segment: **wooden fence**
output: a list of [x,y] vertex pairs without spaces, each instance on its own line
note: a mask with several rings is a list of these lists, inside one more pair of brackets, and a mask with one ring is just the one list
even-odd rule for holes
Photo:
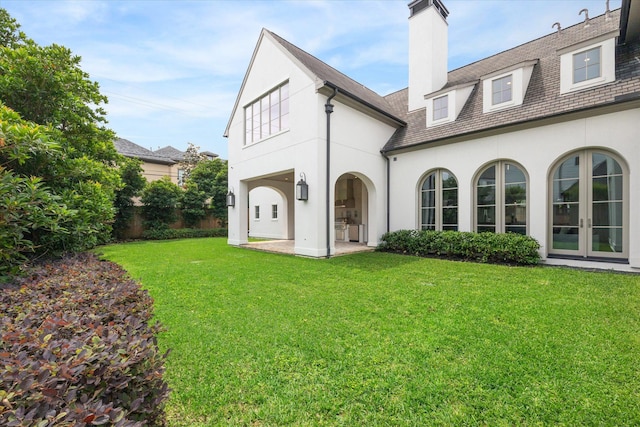
[[[128,229],[124,230],[121,237],[125,240],[141,238],[144,230],[143,223],[142,210],[140,206],[136,206],[134,209],[134,213],[133,217],[130,221]],[[204,229],[225,228],[226,226],[226,222],[213,216],[212,211],[208,210],[207,211],[206,217],[199,221],[194,228]],[[177,229],[185,228],[185,224],[180,210],[178,210],[178,220],[174,223],[170,225],[170,228]]]

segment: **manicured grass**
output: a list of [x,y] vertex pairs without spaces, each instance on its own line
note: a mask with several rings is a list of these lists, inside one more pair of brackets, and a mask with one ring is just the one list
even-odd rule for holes
[[167,409],[171,426],[382,425],[405,426],[448,425],[640,425],[640,276],[577,271],[568,269],[507,267],[416,258],[384,253],[363,253],[322,261],[227,247],[225,239],[209,239],[122,244],[100,248],[105,257],[124,266],[155,298],[156,316],[168,329],[159,337],[162,348],[170,348],[166,377],[173,390]]

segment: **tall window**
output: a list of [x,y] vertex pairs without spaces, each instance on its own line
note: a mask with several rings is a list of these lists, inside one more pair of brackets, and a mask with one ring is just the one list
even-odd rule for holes
[[563,158],[555,165],[550,177],[551,195],[550,230],[551,246],[548,251],[555,254],[588,257],[626,258],[628,251],[628,212],[627,203],[628,173],[623,162],[612,153],[598,150],[582,150]]
[[512,100],[512,74],[504,77],[496,79],[492,81],[492,105],[495,105],[507,102]]
[[260,218],[260,207],[259,205],[255,205],[254,208],[254,218],[255,220],[259,220]]
[[600,77],[601,73],[601,47],[597,47],[592,49],[573,55],[573,84]]
[[273,220],[277,220],[278,218],[278,206],[277,204],[273,204],[272,207],[272,218]]
[[180,187],[181,186],[184,184],[185,170],[183,169],[178,169],[177,174],[177,183]]
[[434,121],[447,118],[448,116],[448,94],[438,98],[433,99],[433,119]]
[[499,161],[485,168],[480,174],[476,182],[476,232],[512,232],[520,234],[527,234],[527,180],[524,171],[513,163]]
[[458,230],[458,185],[455,176],[447,170],[442,169],[438,169],[427,175],[423,182],[421,189],[421,202],[420,206],[421,214],[421,222],[420,226],[422,230]]
[[271,91],[257,100],[245,107],[245,144],[256,142],[289,127],[289,83],[287,82]]

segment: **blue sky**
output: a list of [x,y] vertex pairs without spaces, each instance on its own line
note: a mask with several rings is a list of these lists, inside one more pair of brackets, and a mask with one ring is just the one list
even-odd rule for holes
[[[269,0],[107,0],[0,0],[0,6],[8,11],[21,25],[24,32],[41,45],[58,44],[66,46],[82,58],[82,67],[99,86],[110,102],[106,107],[110,127],[121,137],[148,148],[155,149],[169,145],[184,150],[189,142],[227,158],[227,141],[222,135],[261,29],[267,28],[384,96],[407,86],[408,0],[307,0],[301,1]],[[605,0],[443,0],[449,11],[449,70],[553,32],[552,24],[559,21],[564,29],[583,20],[577,13],[587,7],[592,18],[605,12]],[[621,0],[610,0],[611,10],[620,8]]]

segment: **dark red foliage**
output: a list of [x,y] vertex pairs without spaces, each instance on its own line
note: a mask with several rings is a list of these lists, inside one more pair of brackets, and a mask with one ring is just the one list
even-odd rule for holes
[[156,340],[160,327],[158,323],[151,324],[153,302],[150,296],[116,264],[98,260],[93,254],[82,254],[38,266],[22,283],[20,287],[0,289],[0,426],[80,426],[101,425],[124,426],[164,425],[163,404],[170,392],[163,378],[165,354],[159,352]]

